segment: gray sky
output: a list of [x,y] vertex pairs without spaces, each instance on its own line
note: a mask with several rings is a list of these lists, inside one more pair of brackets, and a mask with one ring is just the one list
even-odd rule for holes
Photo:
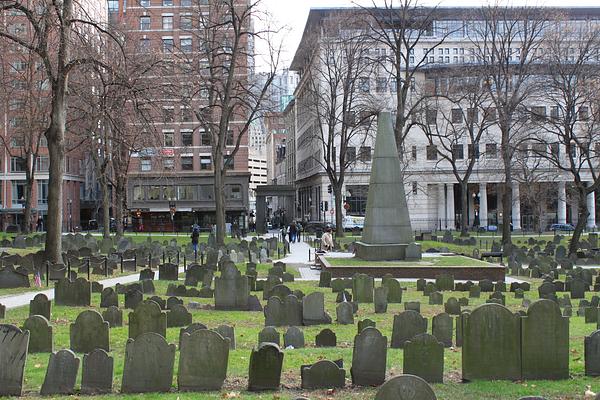
[[[357,4],[366,6],[373,4],[373,0],[261,0],[261,8],[266,9],[271,15],[275,24],[286,27],[286,33],[282,34],[284,49],[281,68],[288,67],[301,39],[308,14],[311,8],[340,7],[350,7]],[[596,6],[600,5],[597,0],[577,0],[570,2],[563,0],[526,1],[520,0],[509,1],[503,0],[497,1],[502,4],[519,5],[568,6]],[[439,1],[425,0],[420,4],[427,5],[474,7],[490,3],[480,0],[443,0]],[[258,42],[256,50],[260,53],[266,53],[265,47]],[[265,62],[260,58],[256,60],[259,71]],[[375,0],[380,5],[383,1]],[[394,0],[397,5],[399,0]]]

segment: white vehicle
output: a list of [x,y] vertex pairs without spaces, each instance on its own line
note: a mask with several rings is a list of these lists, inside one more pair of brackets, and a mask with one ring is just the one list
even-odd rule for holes
[[343,225],[344,230],[349,230],[358,229],[362,230],[364,226],[364,220],[365,218],[361,216],[345,216],[342,223]]

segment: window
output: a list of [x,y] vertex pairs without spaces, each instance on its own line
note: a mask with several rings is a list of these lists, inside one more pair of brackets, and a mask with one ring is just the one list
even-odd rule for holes
[[571,156],[573,159],[577,158],[577,144],[573,142],[573,143],[570,144],[570,152]]
[[185,157],[181,157],[181,169],[184,171],[189,171],[193,170],[193,157],[191,156],[183,156]]
[[161,188],[160,186],[154,186],[154,185],[148,187],[148,200],[160,200]]
[[27,163],[25,158],[12,156],[11,159],[11,172],[25,172],[27,167]]
[[485,108],[485,113],[484,117],[486,121],[492,121],[496,120],[496,109],[495,107]]
[[133,191],[133,200],[136,201],[140,201],[144,200],[144,197],[143,190],[142,186],[134,186]]
[[190,38],[181,38],[180,41],[180,47],[182,52],[186,52],[187,53],[192,52],[192,39]]
[[192,185],[181,185],[176,187],[177,193],[177,200],[194,200],[194,190],[196,188]]
[[140,170],[143,172],[151,171],[151,159],[147,158],[142,158],[140,161]]
[[163,15],[162,18],[162,29],[165,30],[169,30],[173,29],[173,16],[171,15]]
[[162,5],[165,6],[173,6],[173,0],[162,0]]
[[453,124],[458,124],[463,122],[463,118],[462,111],[460,108],[453,108],[451,111],[451,120]]
[[162,38],[162,49],[164,53],[173,52],[174,42],[172,38]]
[[200,159],[200,169],[203,170],[210,170],[212,169],[212,165],[211,158],[210,156],[201,156]]
[[227,132],[226,141],[226,145],[229,146],[233,146],[234,144],[234,135],[232,130],[228,130]]
[[497,144],[493,143],[487,143],[486,145],[486,149],[485,154],[486,158],[494,159],[497,158],[498,154],[497,153]]
[[150,0],[139,0],[139,5],[143,7],[149,7],[150,5]]
[[146,31],[151,29],[151,20],[150,16],[141,16],[140,19],[140,30]]
[[233,170],[234,168],[234,162],[235,164],[234,156],[228,155],[227,154],[224,158],[224,169],[229,170]]
[[25,203],[25,189],[26,185],[25,181],[11,181],[11,192],[12,207],[22,207]]
[[359,159],[363,162],[370,162],[371,160],[371,147],[369,146],[362,146],[360,149]]
[[139,42],[139,51],[142,53],[148,53],[150,50],[150,39],[148,38],[141,38]]
[[173,147],[174,145],[174,133],[172,132],[163,132],[164,140],[164,146],[167,147]]
[[437,160],[437,146],[435,145],[428,145],[426,148],[427,156],[427,160]]
[[27,62],[18,60],[10,63],[11,69],[14,72],[20,72],[25,71],[27,67]]
[[181,131],[181,140],[182,146],[193,146],[193,132],[191,131]]
[[190,7],[192,4],[192,0],[181,0],[180,3],[181,6],[184,7]]
[[370,82],[369,78],[359,78],[359,88],[362,92],[366,93],[370,92]]
[[174,168],[174,158],[170,157],[167,157],[163,158],[163,168],[166,170],[173,170]]
[[241,200],[242,198],[242,192],[241,185],[227,185],[225,192],[226,192],[226,197],[231,200]]
[[212,185],[200,185],[198,186],[199,190],[199,199],[202,200],[212,200],[214,197],[214,186]]
[[45,172],[49,171],[49,157],[47,156],[38,156],[36,162],[36,171],[41,172]]
[[414,146],[413,144],[411,151],[411,157],[413,161],[416,161],[417,159],[417,146]]
[[163,108],[163,120],[165,123],[169,123],[174,122],[174,108],[172,107],[167,107]]
[[204,146],[211,146],[211,135],[210,133],[203,130],[201,130],[200,133],[201,141],[201,145]]
[[23,145],[23,138],[21,137],[15,136],[10,138],[10,146],[11,148],[15,148],[22,147]]
[[192,29],[192,16],[190,15],[185,14],[180,16],[180,29],[184,30],[191,29]]
[[531,108],[532,120],[537,121],[543,121],[546,115],[546,107],[544,106],[532,106]]
[[551,154],[554,159],[558,159],[560,155],[560,147],[559,143],[551,143],[550,146],[550,150]]
[[354,162],[356,159],[356,148],[354,147],[347,147],[346,152],[346,161],[349,162]]
[[45,135],[41,135],[39,143],[40,147],[48,147],[47,139]]
[[550,117],[553,118],[559,118],[559,107],[557,106],[551,106],[550,109]]
[[387,87],[387,79],[385,78],[381,78],[381,77],[376,79],[376,92],[378,93],[382,93],[386,91]]
[[181,108],[181,121],[184,122],[192,122],[193,120],[193,115],[191,109],[188,107],[186,106]]
[[426,123],[429,125],[435,125],[437,120],[437,110],[433,109],[427,109],[426,112]]
[[532,146],[532,152],[534,157],[541,157],[547,154],[547,149],[546,144],[542,143],[534,143]]
[[457,144],[452,146],[452,154],[453,160],[460,160],[464,159],[464,146],[461,144]]
[[417,195],[418,191],[418,185],[416,181],[413,181],[412,184],[412,191],[413,195]]
[[25,102],[21,100],[15,99],[10,99],[9,102],[9,110],[13,111],[17,110],[21,110],[25,106]]
[[37,183],[37,202],[38,206],[45,205],[47,205],[48,201],[48,181],[46,180],[39,180]]
[[471,124],[479,122],[478,121],[478,110],[475,108],[468,108],[467,111],[467,124]]
[[588,120],[589,116],[588,106],[581,106],[578,111],[578,118],[580,121],[584,121]]

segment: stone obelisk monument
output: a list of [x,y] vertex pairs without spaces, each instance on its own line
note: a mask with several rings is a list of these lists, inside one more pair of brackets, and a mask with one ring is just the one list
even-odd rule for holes
[[413,260],[421,258],[421,251],[419,245],[414,243],[402,176],[401,166],[392,125],[391,114],[387,112],[381,112],[378,116],[378,126],[374,153],[371,170],[370,181],[363,232],[361,241],[355,243],[356,255],[359,259],[370,260]]

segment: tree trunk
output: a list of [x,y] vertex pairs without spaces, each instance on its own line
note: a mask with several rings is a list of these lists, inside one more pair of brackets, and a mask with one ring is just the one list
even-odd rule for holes
[[468,232],[468,181],[466,180],[461,181],[463,182],[459,182],[461,189],[461,211],[462,209],[461,216],[461,236],[467,236]]
[[224,245],[226,233],[225,214],[225,179],[226,173],[223,167],[223,155],[218,152],[214,156],[214,177],[215,183],[214,187],[215,211],[216,235],[216,244],[220,246]]
[[[49,261],[56,263],[62,262],[62,245],[61,241],[62,237],[63,211],[63,192],[62,187],[64,171],[64,108],[61,110],[54,110],[53,113],[55,115],[50,126],[46,133],[48,143],[49,159],[48,209],[46,228],[47,233],[46,236],[45,247],[46,255]],[[56,115],[62,113],[62,123],[59,116]]]
[[32,196],[33,180],[32,174],[28,172],[26,175],[26,180],[24,196],[25,198],[24,211],[23,216],[24,216],[22,224],[21,231],[25,234],[29,234],[31,230],[32,201],[31,200]]
[[[589,216],[589,211],[587,207],[587,193],[585,187],[578,187],[578,220],[572,235],[569,245],[568,254],[575,254],[577,251],[579,246],[579,242],[587,223],[587,220]],[[581,184],[577,186],[581,186]]]
[[115,203],[114,207],[116,224],[116,231],[117,235],[123,235],[124,231],[123,220],[124,215],[124,211],[126,208],[125,200],[126,196],[125,195],[126,185],[124,182],[124,176],[120,176],[116,178],[115,197]]
[[502,156],[504,167],[505,178],[503,186],[502,202],[502,245],[512,245],[511,230],[512,198],[512,161],[510,152],[509,133],[507,128],[504,128],[502,134]]
[[344,237],[343,217],[342,210],[342,192],[343,182],[338,182],[338,185],[332,185],[335,197],[334,204],[335,204],[336,222],[336,237]]
[[102,192],[102,206],[104,211],[103,216],[103,237],[106,238],[110,237],[110,199],[108,187],[108,181],[105,175],[106,173],[106,168],[100,177],[101,188]]

